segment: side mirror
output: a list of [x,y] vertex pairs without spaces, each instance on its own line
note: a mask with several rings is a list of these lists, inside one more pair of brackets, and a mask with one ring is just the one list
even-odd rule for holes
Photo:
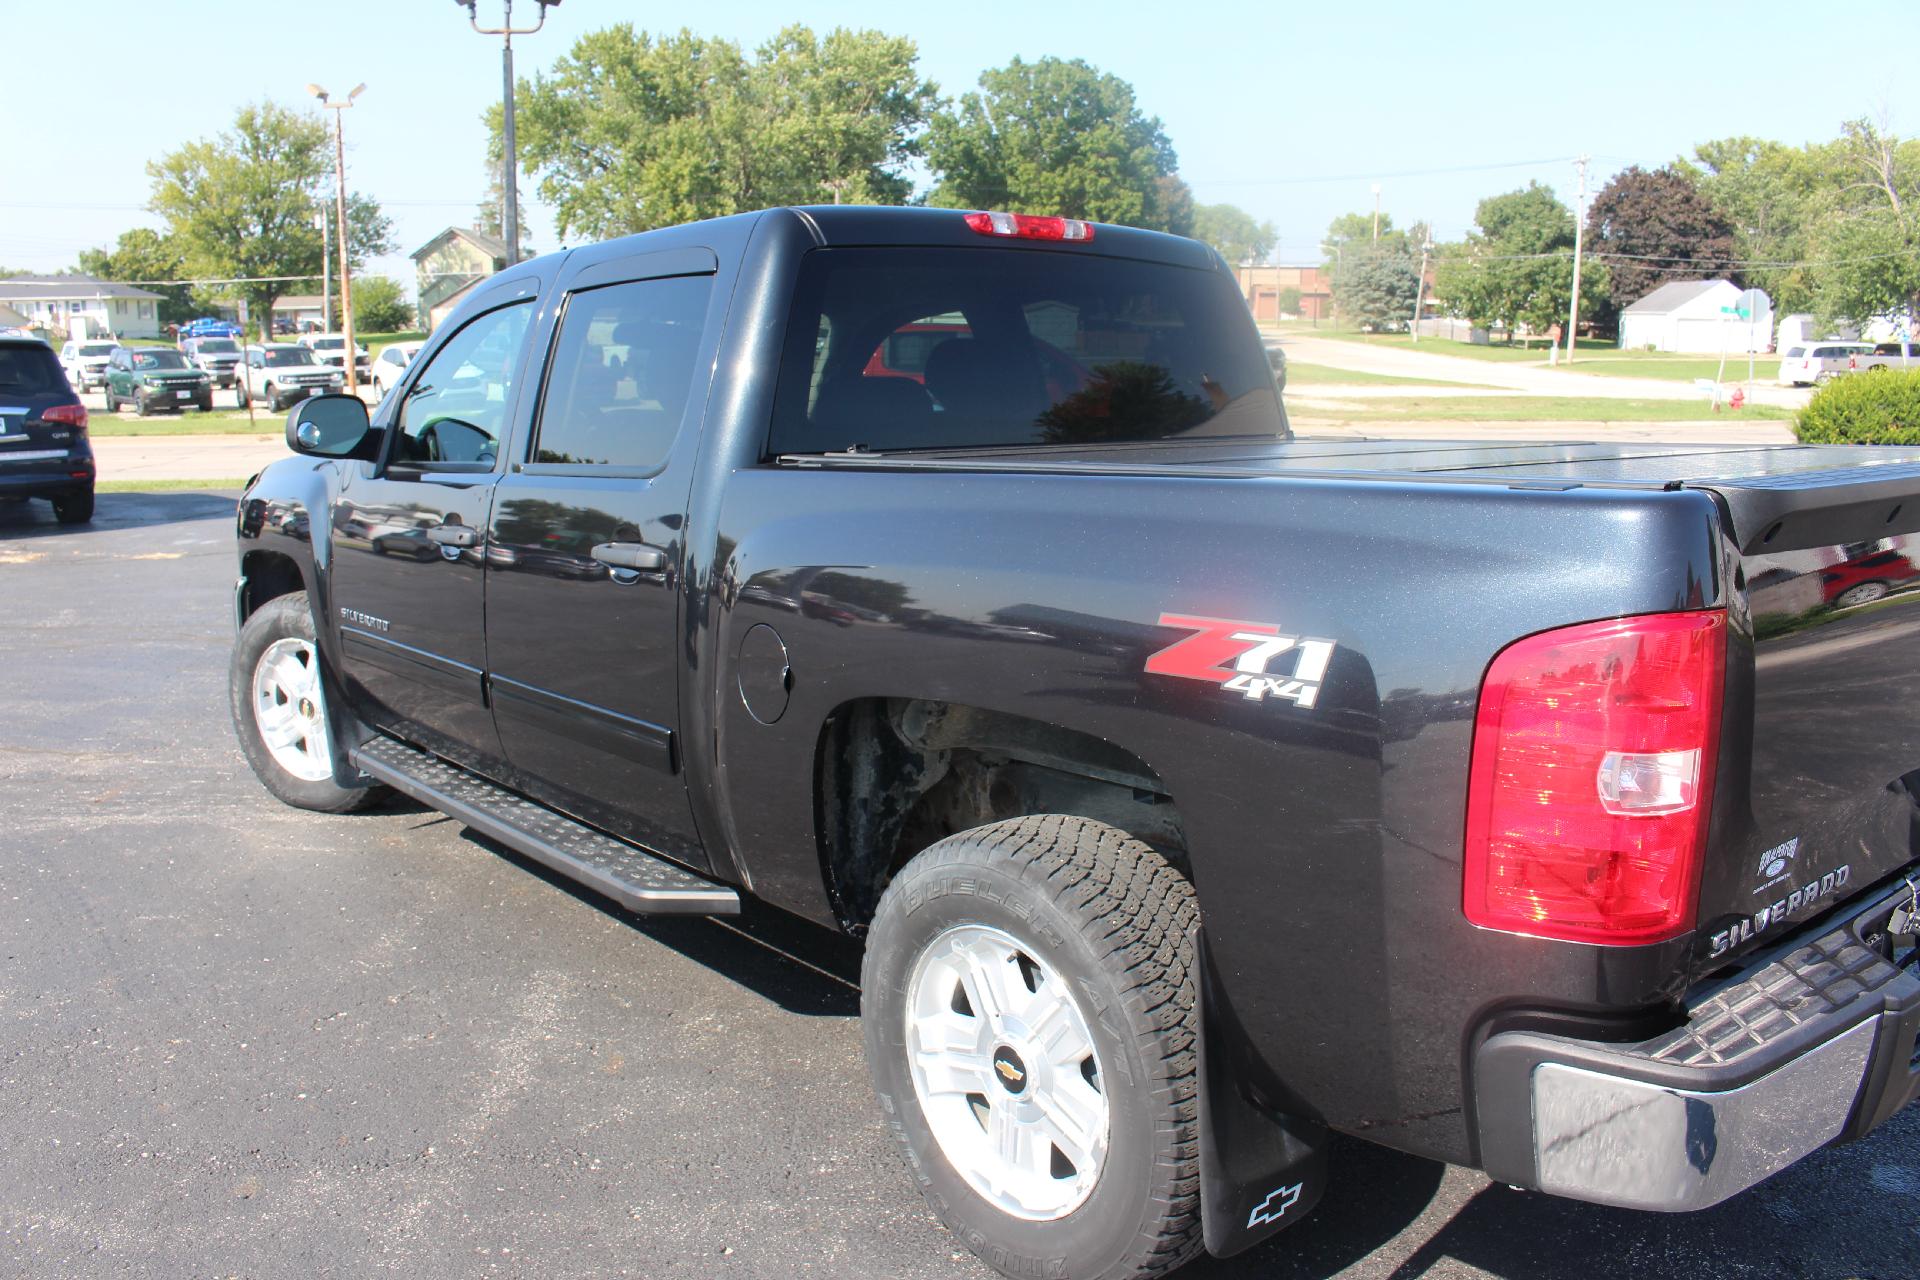
[[356,396],[340,394],[324,394],[302,400],[289,413],[286,429],[287,446],[294,452],[318,457],[339,459],[356,457],[371,433],[367,406]]

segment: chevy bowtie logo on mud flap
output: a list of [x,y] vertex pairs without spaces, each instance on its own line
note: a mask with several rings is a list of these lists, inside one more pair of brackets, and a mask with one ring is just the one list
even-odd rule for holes
[[[1158,620],[1160,626],[1188,629],[1196,633],[1150,655],[1144,668],[1149,673],[1206,681],[1258,702],[1274,698],[1293,702],[1301,710],[1314,707],[1336,646],[1334,641],[1286,635],[1272,624],[1163,613]],[[1269,675],[1271,664],[1286,657],[1292,661],[1291,676]]]
[[1279,1221],[1299,1200],[1304,1184],[1297,1183],[1275,1189],[1253,1208],[1247,1224],[1249,1230]]

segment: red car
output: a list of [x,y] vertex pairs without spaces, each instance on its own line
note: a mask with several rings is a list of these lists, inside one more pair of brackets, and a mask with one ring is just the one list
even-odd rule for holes
[[1836,607],[1850,607],[1878,600],[1889,594],[1895,587],[1905,585],[1920,576],[1920,570],[1899,550],[1879,550],[1855,557],[1827,568],[1821,575],[1825,602]]

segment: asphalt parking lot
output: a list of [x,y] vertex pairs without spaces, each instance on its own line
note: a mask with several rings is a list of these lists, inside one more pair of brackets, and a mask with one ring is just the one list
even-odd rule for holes
[[[0,905],[0,1271],[21,1276],[987,1276],[925,1210],[877,1122],[860,1057],[853,946],[765,910],[732,922],[636,919],[566,886],[448,820],[401,801],[366,816],[327,817],[281,808],[253,780],[232,743],[224,690],[232,575],[230,494],[101,494],[95,525],[76,532],[56,526],[46,504],[0,504]],[[1624,1213],[1514,1192],[1468,1172],[1343,1141],[1327,1201],[1303,1224],[1241,1259],[1196,1264],[1184,1277],[1885,1277],[1920,1277],[1920,1115],[1908,1113],[1862,1144],[1825,1152],[1735,1202],[1689,1218]]]

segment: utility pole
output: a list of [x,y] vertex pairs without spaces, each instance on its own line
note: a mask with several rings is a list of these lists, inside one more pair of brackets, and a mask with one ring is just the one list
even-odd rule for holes
[[1420,265],[1416,288],[1416,300],[1410,327],[1410,341],[1417,344],[1419,336],[1418,327],[1421,317],[1424,295],[1424,281],[1429,257],[1433,244],[1431,237],[1431,224],[1429,223],[1422,243]]
[[472,29],[481,35],[503,37],[503,226],[506,242],[506,261],[510,267],[519,261],[520,243],[517,191],[517,152],[515,132],[515,87],[511,41],[514,35],[531,35],[542,29],[549,9],[561,0],[538,0],[539,20],[531,27],[517,28],[512,25],[512,0],[504,0],[502,26],[495,28],[483,28],[477,22],[477,0],[455,0],[456,4],[467,10]]
[[336,113],[336,243],[340,249],[340,269],[344,375],[347,393],[357,395],[357,368],[351,304],[350,266],[347,252],[346,189],[344,169],[343,113],[366,88],[363,82],[349,92],[342,101],[332,101],[325,90],[311,83],[306,87],[322,104]]
[[1379,236],[1380,215],[1382,188],[1381,183],[1372,183],[1372,192],[1375,204],[1372,226],[1372,240],[1377,243]]
[[1589,157],[1583,154],[1575,160],[1579,183],[1576,205],[1576,237],[1569,316],[1566,338],[1566,353],[1568,365],[1574,362],[1583,246],[1583,238]]

